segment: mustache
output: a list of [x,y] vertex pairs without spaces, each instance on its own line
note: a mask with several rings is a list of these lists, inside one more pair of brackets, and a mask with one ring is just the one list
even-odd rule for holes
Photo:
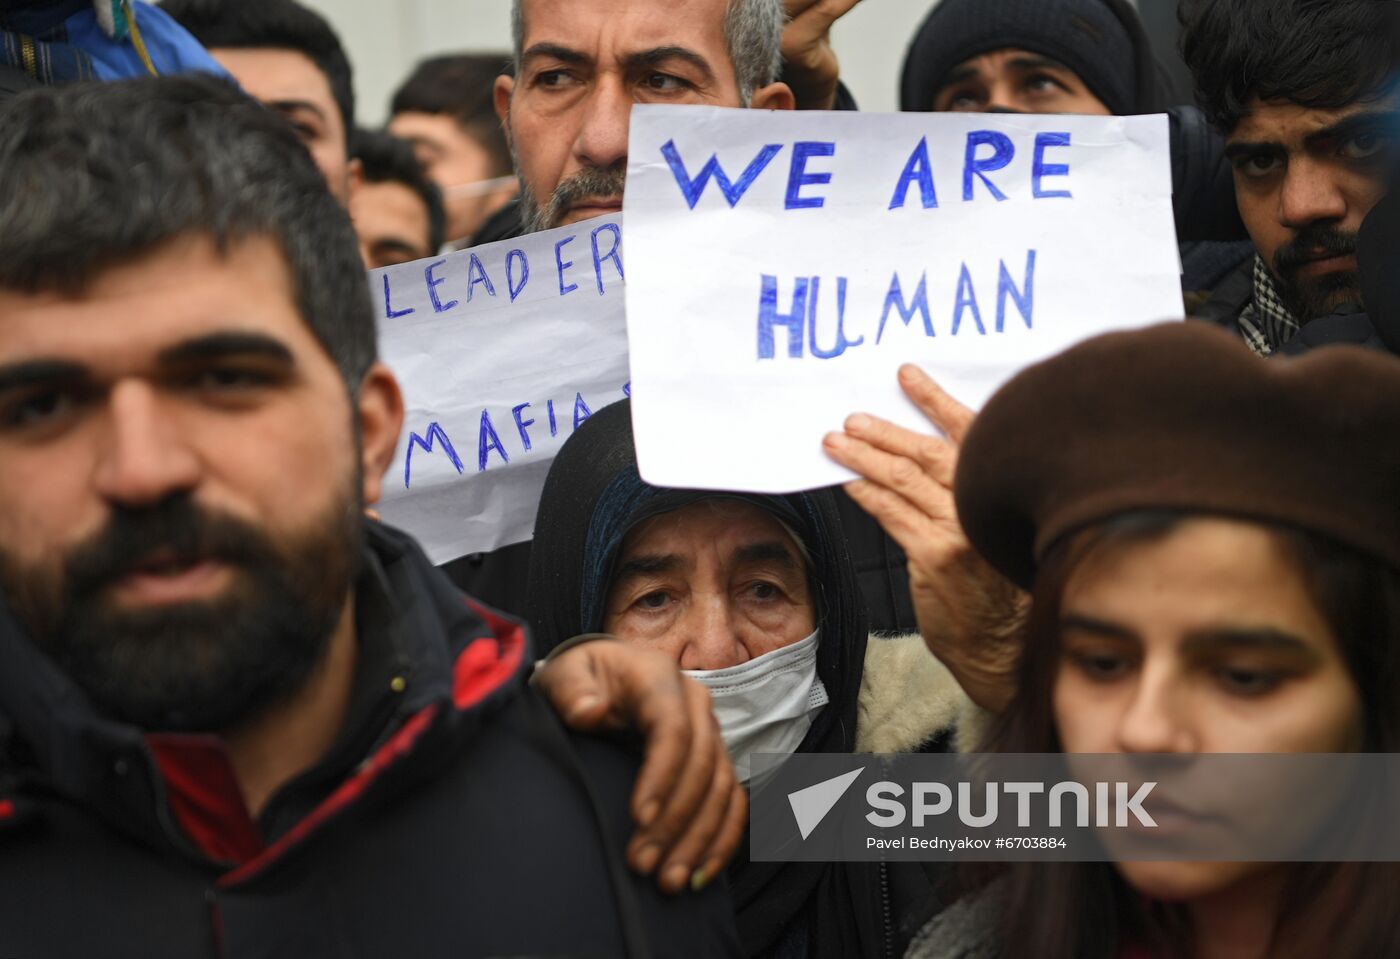
[[556,224],[574,204],[589,197],[606,199],[619,198],[623,195],[626,175],[626,161],[620,161],[606,168],[588,167],[560,183],[551,196],[547,218],[551,224]]
[[69,553],[64,565],[69,593],[75,599],[94,593],[113,581],[145,567],[158,556],[162,564],[181,565],[212,559],[235,565],[256,566],[277,562],[277,551],[269,539],[258,529],[233,517],[204,510],[184,496],[142,509],[117,508],[103,529]]
[[1283,278],[1291,276],[1310,261],[1330,256],[1355,256],[1357,245],[1357,234],[1344,232],[1324,223],[1315,223],[1304,226],[1296,236],[1277,251],[1274,258],[1275,273]]

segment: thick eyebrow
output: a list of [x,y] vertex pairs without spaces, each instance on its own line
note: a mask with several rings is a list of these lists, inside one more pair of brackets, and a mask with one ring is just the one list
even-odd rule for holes
[[801,570],[801,566],[788,546],[779,541],[767,541],[739,547],[734,554],[734,560],[747,564],[772,563],[793,571]]
[[[1188,633],[1181,645],[1181,653],[1198,656],[1227,651],[1249,650],[1254,651],[1281,652],[1314,660],[1318,658],[1315,649],[1299,636],[1273,627],[1223,627],[1204,629]],[[1117,624],[1078,614],[1069,614],[1061,618],[1060,627],[1061,632],[1076,631],[1133,643],[1140,642],[1136,632]]]
[[[1073,70],[1064,64],[1051,58],[1037,55],[1027,55],[1012,59],[1008,65],[1014,68],[1024,70],[1049,69],[1075,74]],[[979,71],[968,61],[954,68],[938,88],[936,95],[951,86],[977,77]]]
[[392,238],[385,238],[376,241],[371,245],[373,250],[381,254],[386,253],[404,253],[414,260],[422,257],[421,251],[408,241]]
[[696,52],[678,45],[672,45],[653,48],[627,55],[624,59],[624,65],[630,69],[657,67],[669,61],[678,59],[690,65],[702,73],[706,82],[713,82],[714,72],[707,60]]
[[1266,141],[1238,141],[1226,145],[1224,152],[1226,159],[1232,162],[1242,159],[1263,156],[1275,156],[1282,157],[1287,155],[1287,150],[1281,143]]
[[681,558],[675,554],[644,554],[629,558],[620,565],[614,579],[614,584],[620,584],[630,579],[642,576],[672,572],[681,567]]
[[0,367],[0,393],[41,384],[50,384],[56,382],[80,382],[90,377],[89,371],[82,365],[66,361],[52,360],[37,360],[18,363]]
[[1316,660],[1317,652],[1303,638],[1287,631],[1273,627],[1208,629],[1188,634],[1182,645],[1182,651],[1191,654],[1213,653],[1223,650],[1246,650],[1270,652],[1281,652]]
[[1137,642],[1138,638],[1135,632],[1123,626],[1080,614],[1071,613],[1061,617],[1059,627],[1061,632],[1072,631],[1083,632],[1130,642]]
[[415,149],[427,150],[437,156],[441,156],[444,152],[442,145],[435,141],[421,135],[402,137],[407,142]]
[[1384,111],[1364,111],[1346,116],[1330,126],[1308,135],[1304,142],[1309,146],[1330,141],[1338,140],[1364,132],[1368,132],[1377,129],[1385,129],[1393,132],[1396,125],[1395,116]]
[[284,115],[299,111],[306,111],[313,114],[322,121],[326,121],[326,113],[316,104],[310,101],[291,99],[265,100],[265,106]]
[[978,76],[978,70],[969,63],[964,63],[954,68],[940,85],[935,92],[935,97],[947,88]]
[[[1366,111],[1346,116],[1330,126],[1307,135],[1304,139],[1305,146],[1313,147],[1373,129],[1395,129],[1395,118],[1385,111]],[[1287,147],[1278,141],[1238,141],[1227,145],[1224,152],[1227,159],[1233,161],[1238,159],[1259,156],[1287,156]]]
[[[173,366],[215,359],[238,357],[256,357],[270,360],[289,368],[295,366],[295,358],[290,349],[274,338],[265,335],[239,332],[214,334],[183,342],[159,352],[157,359],[159,366]],[[0,367],[0,393],[43,384],[78,383],[92,379],[92,372],[82,364],[60,360],[34,360]]]
[[562,62],[574,64],[585,64],[591,61],[588,56],[579,51],[552,42],[541,42],[532,46],[522,54],[521,61],[523,65],[534,58],[545,57],[556,59]]
[[170,366],[203,361],[241,357],[254,357],[273,361],[285,367],[295,366],[295,357],[291,350],[279,340],[263,334],[240,332],[222,332],[188,340],[162,350],[157,357],[159,365]]
[[1025,70],[1040,70],[1047,69],[1061,71],[1074,74],[1073,70],[1066,65],[1052,58],[1036,55],[1017,57],[1009,61],[1008,65],[1014,68]]

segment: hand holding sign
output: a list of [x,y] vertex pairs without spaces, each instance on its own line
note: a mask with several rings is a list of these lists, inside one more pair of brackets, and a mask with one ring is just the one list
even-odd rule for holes
[[831,109],[835,103],[839,72],[839,65],[830,38],[830,32],[836,21],[853,9],[860,0],[785,0],[784,6],[788,21],[782,33],[781,50],[784,63],[783,77],[793,89],[799,109]]
[[908,556],[911,596],[922,636],[934,655],[945,663],[974,702],[994,712],[1002,710],[1014,691],[1013,670],[1018,654],[1029,599],[986,564],[972,549],[957,519],[952,488],[959,448],[974,416],[917,367],[908,364],[899,370],[900,383],[906,395],[947,439],[905,429],[880,418],[857,413],[846,420],[846,432],[828,434],[823,448],[835,460],[864,477],[844,487],[851,497],[877,520]]

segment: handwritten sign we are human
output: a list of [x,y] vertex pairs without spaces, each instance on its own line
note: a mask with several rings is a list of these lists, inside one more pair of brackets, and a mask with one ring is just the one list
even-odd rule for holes
[[851,475],[822,454],[821,438],[854,411],[872,412],[926,433],[930,424],[899,392],[895,373],[902,362],[918,362],[965,404],[976,407],[1017,370],[1097,333],[1182,317],[1166,118],[937,114],[797,113],[640,105],[632,113],[625,211],[629,249],[627,299],[635,429],[641,475],[656,485],[782,493],[850,480]]
[[558,448],[593,411],[625,397],[628,387],[621,218],[614,215],[543,233],[370,272],[370,291],[379,314],[380,355],[394,371],[405,393],[407,419],[379,510],[386,521],[413,533],[436,563],[530,539],[545,476]]

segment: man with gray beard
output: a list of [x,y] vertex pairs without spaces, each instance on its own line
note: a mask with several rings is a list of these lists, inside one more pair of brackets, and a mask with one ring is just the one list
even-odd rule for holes
[[[698,0],[660,6],[647,0],[556,2],[552,0],[513,0],[514,70],[497,80],[496,105],[510,144],[523,196],[493,216],[472,241],[477,244],[501,240],[619,210],[625,176],[628,117],[632,103],[681,103],[775,109],[847,109],[855,105],[838,80],[838,65],[830,43],[830,27],[860,0]],[[565,60],[546,61],[549,53],[567,55]]]
[[[520,201],[497,215],[473,241],[478,245],[621,211],[627,162],[630,110],[634,104],[683,104],[764,109],[841,106],[836,61],[829,44],[830,25],[857,1],[775,0],[684,0],[662,5],[650,0],[513,0],[514,72],[496,80],[495,100],[512,152],[520,185]],[[875,630],[913,632],[917,622],[909,596],[904,554],[869,516],[842,494],[839,505]],[[528,543],[485,554],[471,554],[445,567],[460,587],[506,609],[521,610],[529,551]]]

